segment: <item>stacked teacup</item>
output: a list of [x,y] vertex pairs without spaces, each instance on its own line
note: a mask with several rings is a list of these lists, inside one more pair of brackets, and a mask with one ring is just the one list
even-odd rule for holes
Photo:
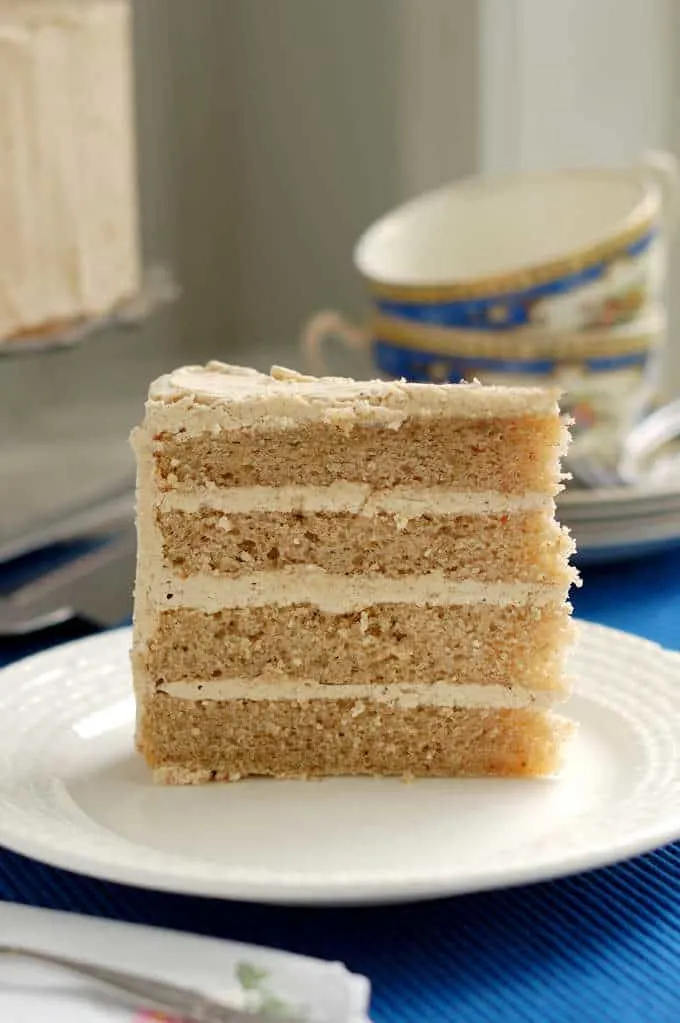
[[365,281],[371,305],[368,327],[353,328],[335,314],[320,314],[308,324],[305,341],[314,369],[321,370],[320,343],[336,339],[371,348],[373,363],[382,375],[417,381],[450,382],[475,379],[492,384],[556,386],[564,392],[563,407],[574,417],[572,453],[583,453],[608,463],[615,459],[622,438],[649,404],[658,385],[658,356],[667,334],[664,296],[669,228],[675,212],[678,176],[677,164],[667,153],[647,156],[639,166],[624,170],[588,169],[459,182],[422,196],[382,218],[364,233],[355,250],[355,264]]

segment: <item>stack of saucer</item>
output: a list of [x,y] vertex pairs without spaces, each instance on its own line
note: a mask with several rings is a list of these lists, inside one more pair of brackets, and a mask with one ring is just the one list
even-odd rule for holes
[[577,560],[579,564],[603,563],[655,554],[674,547],[680,547],[680,473],[675,479],[666,481],[663,485],[642,484],[635,487],[619,487],[587,490],[567,489],[558,500],[559,517],[563,524],[569,527],[576,541],[578,551]]

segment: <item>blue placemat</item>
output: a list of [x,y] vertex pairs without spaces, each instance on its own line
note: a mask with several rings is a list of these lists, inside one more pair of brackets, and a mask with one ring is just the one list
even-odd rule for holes
[[617,565],[600,566],[582,570],[583,586],[573,592],[572,599],[577,616],[642,636],[674,650],[680,650],[680,549],[668,554]]
[[[678,1023],[680,1019],[680,843],[616,867],[544,884],[399,907],[325,910],[263,907],[140,891],[54,870],[10,853],[0,851],[0,898],[245,940],[345,961],[350,968],[369,976],[374,986],[373,1017],[376,1023],[546,1023]],[[574,595],[575,611],[582,617],[633,632],[680,650],[680,552],[641,562],[584,571],[584,587]],[[18,640],[4,657],[21,655],[23,646]],[[54,629],[46,641],[56,642],[63,635]]]

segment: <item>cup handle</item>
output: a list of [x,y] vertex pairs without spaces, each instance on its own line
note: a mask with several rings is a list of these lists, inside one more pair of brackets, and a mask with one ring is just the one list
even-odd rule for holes
[[642,171],[654,180],[661,192],[662,200],[662,214],[668,233],[673,234],[677,228],[680,221],[680,164],[675,156],[667,151],[659,150],[651,150],[644,153],[641,160]]
[[336,311],[323,311],[313,315],[303,328],[300,344],[309,371],[318,376],[328,375],[328,370],[324,355],[324,348],[338,344],[346,349],[365,352],[369,343],[369,335],[366,329],[353,324]]

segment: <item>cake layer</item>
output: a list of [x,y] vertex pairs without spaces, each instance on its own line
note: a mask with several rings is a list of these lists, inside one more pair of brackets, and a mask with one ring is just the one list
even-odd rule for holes
[[301,702],[236,700],[221,702],[194,702],[159,694],[141,704],[136,741],[159,782],[178,783],[233,780],[246,776],[304,777],[338,775],[448,776],[461,775],[529,776],[551,775],[560,767],[562,743],[571,726],[551,713],[533,710],[494,710],[427,707],[409,708],[371,704],[345,699]]
[[[402,485],[406,479],[423,486],[441,486],[468,491],[496,491],[520,494],[531,492],[556,493],[559,488],[558,456],[564,440],[562,425],[556,415],[480,420],[452,418],[445,419],[421,418],[409,419],[398,428],[355,425],[351,430],[326,422],[297,423],[284,430],[249,429],[206,432],[194,436],[185,432],[155,434],[154,451],[156,481],[161,489],[189,489],[211,483],[221,487],[238,486],[330,485],[339,479],[384,488]],[[137,436],[136,445],[143,445],[144,437]]]
[[407,684],[416,679],[423,685],[443,679],[460,684],[520,685],[535,690],[562,690],[566,684],[563,675],[564,650],[573,635],[568,608],[560,603],[539,607],[529,605],[498,608],[486,605],[458,607],[433,606],[421,607],[406,603],[375,606],[356,612],[333,614],[306,605],[223,609],[211,614],[184,609],[163,612],[154,620],[148,644],[137,649],[150,678],[163,684],[189,680],[218,680],[231,675],[255,680],[259,675],[271,680],[303,676],[324,684]]
[[393,515],[380,513],[372,517],[343,513],[281,513],[229,514],[205,509],[196,513],[172,511],[158,515],[165,563],[182,578],[208,571],[237,576],[257,571],[301,565],[314,566],[343,576],[356,572],[373,572],[397,578],[412,574],[417,565],[424,572],[432,568],[459,580],[567,583],[572,576],[564,560],[574,547],[568,534],[544,511],[489,515],[422,515],[403,522]]

